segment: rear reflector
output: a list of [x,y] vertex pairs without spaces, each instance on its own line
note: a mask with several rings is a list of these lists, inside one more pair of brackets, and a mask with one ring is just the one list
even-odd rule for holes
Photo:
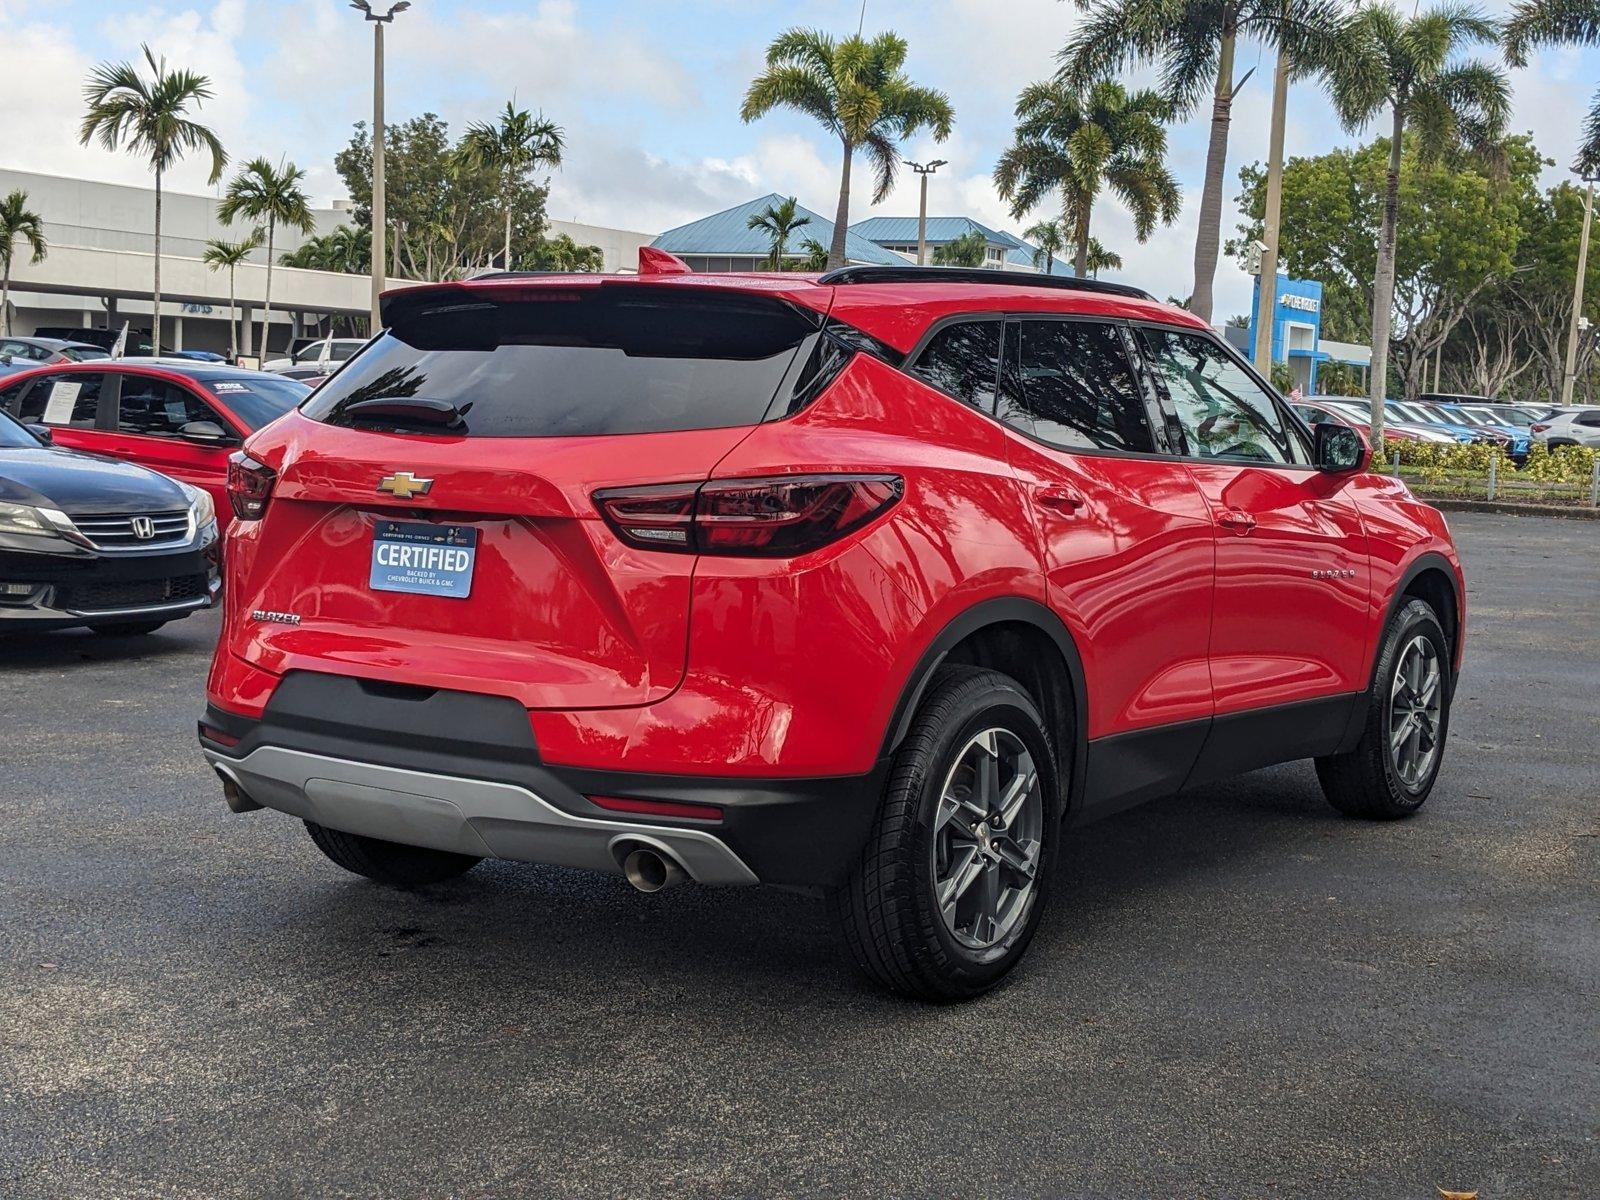
[[270,468],[254,459],[241,450],[234,453],[228,458],[227,489],[230,504],[236,517],[242,520],[260,519],[269,500],[275,481],[275,474]]
[[604,490],[593,494],[597,507],[622,540],[636,548],[731,556],[794,557],[819,548],[868,523],[900,499],[904,490],[904,479],[893,475],[838,475],[781,476]]
[[201,722],[199,726],[199,735],[202,740],[209,741],[218,745],[231,748],[238,745],[241,739],[222,730]]
[[617,797],[589,796],[590,801],[601,808],[617,812],[682,819],[721,821],[723,817],[723,809],[716,805]]

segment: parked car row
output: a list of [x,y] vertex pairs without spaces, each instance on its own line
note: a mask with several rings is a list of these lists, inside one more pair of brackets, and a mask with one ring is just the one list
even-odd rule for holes
[[[1479,398],[1423,396],[1416,401],[1388,401],[1385,406],[1384,434],[1386,443],[1419,442],[1495,445],[1503,449],[1514,464],[1522,464],[1535,441],[1556,449],[1563,445],[1600,446],[1600,409],[1513,405]],[[1312,426],[1327,423],[1347,425],[1370,437],[1370,411],[1366,402],[1355,398],[1316,396],[1296,402],[1296,409]]]

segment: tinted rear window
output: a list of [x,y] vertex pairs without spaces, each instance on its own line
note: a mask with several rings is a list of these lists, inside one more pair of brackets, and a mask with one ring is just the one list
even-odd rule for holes
[[820,338],[818,318],[768,298],[707,294],[662,296],[660,289],[607,285],[519,300],[465,299],[399,315],[394,327],[363,350],[317,391],[303,411],[314,419],[342,425],[348,406],[367,399],[413,397],[451,402],[462,413],[466,435],[492,437],[584,436],[727,427],[758,423],[771,412],[783,413]]
[[273,376],[241,379],[233,377],[202,380],[204,387],[217,396],[237,418],[245,423],[252,432],[271,422],[297,406],[310,394],[311,388],[297,381]]

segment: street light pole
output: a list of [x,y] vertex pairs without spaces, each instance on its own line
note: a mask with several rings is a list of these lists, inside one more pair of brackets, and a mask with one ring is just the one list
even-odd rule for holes
[[375,335],[381,327],[380,298],[386,286],[386,232],[384,97],[384,28],[399,13],[410,7],[410,0],[399,0],[381,14],[373,10],[369,0],[350,0],[350,7],[361,11],[374,28],[374,101],[371,224],[371,302],[370,333]]
[[1253,365],[1264,378],[1271,378],[1272,358],[1272,339],[1277,306],[1276,279],[1278,269],[1283,161],[1287,97],[1290,67],[1288,55],[1279,49],[1274,79],[1263,231],[1253,352]]
[[1574,290],[1574,298],[1560,402],[1563,407],[1571,405],[1576,379],[1578,353],[1588,249],[1594,204],[1595,186],[1600,180],[1600,172],[1580,176],[1587,186],[1584,221],[1580,241]]
[[920,176],[920,200],[918,230],[918,244],[917,265],[925,265],[927,256],[926,230],[927,212],[928,178],[940,167],[947,164],[947,160],[934,160],[926,164],[920,164],[904,159],[906,165]]

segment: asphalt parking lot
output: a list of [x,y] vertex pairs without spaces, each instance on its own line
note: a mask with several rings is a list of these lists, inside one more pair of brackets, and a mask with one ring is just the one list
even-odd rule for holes
[[1451,518],[1471,577],[1470,646],[1441,783],[1418,819],[1384,827],[1341,819],[1323,802],[1309,764],[1273,769],[1077,831],[1049,919],[1022,971],[1001,991],[968,1007],[922,1008],[883,995],[855,976],[833,942],[822,903],[777,892],[680,888],[652,897],[580,872],[488,863],[461,882],[406,895],[355,879],[322,858],[296,822],[271,813],[230,816],[192,733],[216,620],[210,613],[139,642],[65,633],[0,643],[0,945],[0,1197],[805,1195],[1424,1198],[1441,1186],[1498,1198],[1592,1197],[1600,1193],[1600,525],[1469,513]]

